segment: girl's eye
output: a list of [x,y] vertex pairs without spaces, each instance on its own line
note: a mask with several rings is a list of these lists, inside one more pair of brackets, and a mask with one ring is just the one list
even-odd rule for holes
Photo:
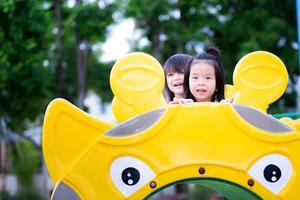
[[196,79],[195,80],[199,78],[195,76],[193,76],[192,79]]
[[166,75],[169,77],[174,75],[172,74],[174,73],[170,73]]

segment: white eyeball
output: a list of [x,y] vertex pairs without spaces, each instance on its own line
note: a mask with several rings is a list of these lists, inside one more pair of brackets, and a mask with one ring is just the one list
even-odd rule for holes
[[149,166],[148,166],[142,161],[136,158],[129,156],[122,156],[124,157],[120,157],[113,161],[110,167],[110,176],[112,180],[115,185],[124,196],[127,197],[141,188],[146,184],[152,180],[156,175],[151,169]]
[[287,184],[291,177],[293,168],[291,163],[289,159],[285,156],[278,154],[270,154],[257,160],[253,166],[248,170],[248,174],[254,178],[260,183],[275,194],[278,194],[284,187]]

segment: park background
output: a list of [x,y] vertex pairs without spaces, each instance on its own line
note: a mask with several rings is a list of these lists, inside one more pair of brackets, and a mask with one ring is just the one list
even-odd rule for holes
[[268,51],[278,56],[286,65],[289,75],[289,83],[284,96],[270,106],[268,113],[274,114],[287,113],[295,113],[300,111],[300,89],[298,55],[297,22],[296,0],[141,0],[6,0],[0,0],[0,7],[0,196],[0,200],[13,199],[48,199],[51,188],[43,161],[41,149],[41,129],[46,106],[54,98],[61,97],[66,99],[82,109],[98,117],[113,121],[110,105],[113,96],[109,83],[109,74],[114,62],[129,52],[140,51],[148,53],[155,57],[162,65],[169,56],[176,53],[185,53],[193,55],[201,52],[205,41],[209,40],[221,49],[223,56],[226,73],[226,83],[232,84],[232,73],[236,64],[242,56],[253,51],[262,50]]

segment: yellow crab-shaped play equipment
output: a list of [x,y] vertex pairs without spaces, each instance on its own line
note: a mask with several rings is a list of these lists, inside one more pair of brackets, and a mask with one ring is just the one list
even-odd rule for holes
[[279,58],[269,52],[260,51],[247,54],[238,63],[233,74],[233,85],[226,87],[227,96],[235,96],[235,104],[207,103],[195,103],[180,105],[167,105],[162,95],[164,76],[162,67],[152,56],[142,53],[131,53],[115,63],[111,72],[110,83],[115,96],[113,102],[113,112],[120,123],[115,124],[95,118],[82,111],[63,99],[56,99],[49,104],[44,121],[42,146],[47,167],[55,187],[51,198],[55,200],[120,200],[124,199],[139,200],[148,198],[165,187],[180,182],[196,182],[221,192],[229,199],[267,199],[299,200],[300,194],[300,121],[288,119],[277,120],[266,113],[268,105],[278,99],[286,89],[288,76],[285,66]]

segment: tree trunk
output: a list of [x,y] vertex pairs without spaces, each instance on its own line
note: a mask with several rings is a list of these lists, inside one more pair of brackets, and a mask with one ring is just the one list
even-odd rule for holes
[[87,39],[79,39],[79,37],[76,37],[76,55],[77,75],[78,91],[77,102],[77,106],[82,109],[83,109],[84,105],[84,101],[86,94],[86,73],[87,67],[88,47],[88,43]]
[[55,59],[54,63],[55,73],[55,87],[56,95],[59,97],[64,97],[63,87],[64,79],[64,74],[62,64],[62,24],[61,7],[62,1],[60,0],[54,0],[54,11],[56,28],[55,37]]
[[[88,48],[88,39],[79,35],[80,34],[76,33],[76,56],[77,76],[78,91],[77,100],[77,106],[82,109],[84,108],[84,101],[86,94],[86,72],[87,68]],[[76,0],[76,4],[74,5],[78,6],[82,4],[82,0]],[[78,29],[80,28],[79,26]]]
[[161,59],[163,59],[162,55],[163,49],[164,46],[163,41],[161,41],[159,37],[159,33],[157,32],[155,32],[152,36],[153,51],[153,55],[160,63],[164,60]]
[[0,189],[5,190],[6,190],[6,186],[5,184],[6,180],[6,176],[8,167],[7,164],[8,164],[7,160],[8,156],[6,150],[6,145],[4,141],[0,141],[0,179],[2,184],[0,185]]

